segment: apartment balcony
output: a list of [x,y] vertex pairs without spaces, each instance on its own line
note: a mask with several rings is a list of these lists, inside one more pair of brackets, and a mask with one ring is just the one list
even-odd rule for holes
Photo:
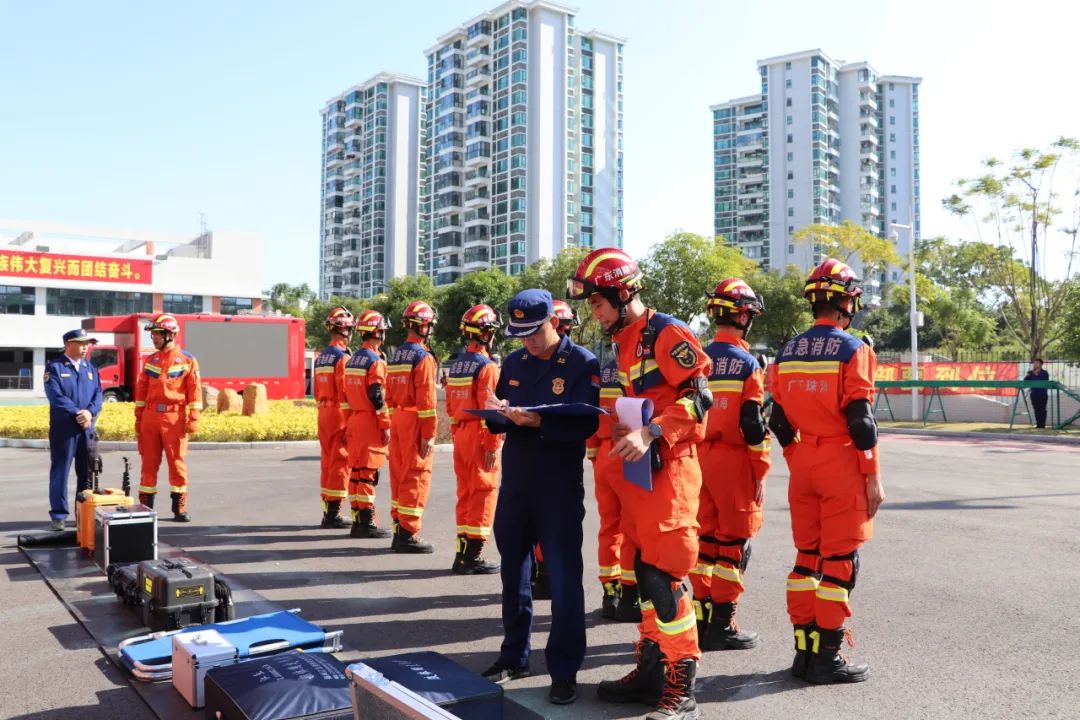
[[492,36],[490,31],[477,31],[469,35],[465,43],[465,48],[467,49],[492,41]]
[[751,169],[744,174],[737,177],[736,180],[737,185],[741,186],[764,182],[764,173],[760,170],[755,170]]
[[478,154],[471,157],[467,157],[465,160],[465,168],[474,168],[486,164],[490,162],[490,155],[486,154]]
[[485,64],[468,71],[465,76],[464,87],[468,88],[490,82],[491,78],[491,71],[489,66]]
[[878,151],[876,145],[863,142],[860,146],[860,160],[864,162],[872,161],[876,164],[878,157]]
[[749,204],[747,205],[740,205],[737,209],[737,213],[740,218],[767,214],[768,210],[767,206],[763,204]]
[[872,198],[868,196],[862,196],[861,199],[864,204],[862,211],[863,217],[872,216],[876,217],[881,215],[881,211],[877,204],[877,198]]
[[741,222],[738,226],[738,236],[740,242],[751,242],[763,239],[749,233],[755,233],[764,232],[765,228],[764,220],[753,220],[746,222]]
[[739,155],[736,160],[736,165],[738,168],[742,168],[754,166],[761,166],[765,159],[764,152],[752,155]]
[[466,273],[478,270],[482,270],[488,268],[490,265],[490,261],[486,260],[473,260],[465,262],[464,269]]
[[485,188],[485,192],[467,191],[465,195],[464,207],[469,209],[479,207],[486,205],[490,202],[490,197]]
[[879,143],[877,132],[875,129],[869,128],[865,123],[861,129],[861,134],[860,139],[862,143],[866,143],[877,147]]
[[478,170],[487,169],[481,166],[467,171],[465,175],[464,186],[466,190],[474,190],[481,187],[489,187],[491,181],[490,174],[481,174]]
[[483,217],[478,216],[464,220],[464,227],[467,232],[469,228],[480,227],[490,227],[491,222],[490,217],[485,216]]
[[763,200],[765,195],[764,188],[760,186],[754,189],[748,189],[739,193],[739,198],[752,201],[759,201]]

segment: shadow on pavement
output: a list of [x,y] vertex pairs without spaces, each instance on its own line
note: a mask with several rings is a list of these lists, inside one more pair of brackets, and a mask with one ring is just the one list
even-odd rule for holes
[[751,673],[740,675],[721,675],[697,679],[695,694],[699,703],[708,703],[730,701],[738,694],[740,699],[767,695],[808,688],[807,683],[791,676],[790,668],[784,668],[767,674]]

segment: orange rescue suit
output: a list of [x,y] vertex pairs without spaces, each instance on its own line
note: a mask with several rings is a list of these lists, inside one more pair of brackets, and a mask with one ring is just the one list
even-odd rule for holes
[[[652,473],[652,491],[622,479],[615,483],[621,506],[623,535],[637,548],[642,561],[676,578],[685,578],[695,566],[698,554],[697,519],[702,474],[697,461],[697,445],[703,437],[704,424],[697,420],[692,403],[680,386],[697,376],[706,377],[711,366],[690,328],[676,318],[649,309],[645,315],[618,331],[613,339],[616,346],[620,381],[627,396],[649,398],[653,403],[653,423],[660,426],[659,451],[662,467]],[[667,622],[661,622],[651,601],[642,598],[641,636],[657,642],[668,662],[700,657],[695,611],[690,597],[682,595],[674,618]],[[640,589],[644,581],[639,571],[637,579]]]
[[878,449],[857,450],[850,435],[844,408],[857,399],[873,403],[876,356],[868,345],[844,331],[831,320],[819,319],[811,329],[788,342],[778,357],[771,390],[775,403],[782,408],[797,438],[784,449],[790,472],[789,495],[793,537],[797,550],[796,564],[787,581],[787,605],[792,624],[799,625],[816,621],[817,627],[828,630],[840,628],[851,614],[848,595],[856,580],[858,548],[872,536],[872,522],[868,516],[866,476],[879,473]]
[[381,407],[376,408],[372,400],[373,386],[381,386],[384,393],[386,385],[386,362],[374,348],[365,343],[349,358],[344,368],[344,402],[342,406],[346,420],[346,436],[347,466],[349,471],[348,497],[352,511],[374,509],[375,490],[379,477],[379,470],[387,461],[389,447],[383,438],[391,423],[389,407],[383,399]]
[[343,341],[335,340],[316,357],[315,366],[314,397],[318,404],[318,434],[320,446],[320,479],[321,497],[324,502],[342,502],[346,497],[346,490],[349,473],[345,443],[345,416],[341,406],[344,399],[344,368],[351,354]]
[[393,352],[388,365],[388,403],[392,409],[390,458],[391,516],[395,523],[412,535],[419,533],[423,511],[428,497],[434,457],[433,451],[425,458],[420,457],[419,448],[421,441],[434,439],[436,435],[436,383],[437,363],[429,350],[421,344],[407,341]]
[[136,384],[135,395],[135,428],[138,441],[141,464],[140,494],[155,494],[159,467],[163,451],[167,462],[171,493],[186,494],[188,475],[185,459],[188,435],[194,431],[202,409],[200,379],[198,362],[192,354],[183,350],[174,342],[170,348],[155,352],[146,359]]

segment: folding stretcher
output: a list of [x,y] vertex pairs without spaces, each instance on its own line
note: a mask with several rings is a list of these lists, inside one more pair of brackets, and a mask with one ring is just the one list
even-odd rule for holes
[[[300,649],[310,652],[338,652],[341,648],[341,631],[327,632],[322,628],[312,624],[297,615],[296,609],[269,613],[231,621],[204,625],[198,627],[215,630],[238,649],[238,655],[241,660],[257,655]],[[133,637],[121,642],[118,649],[122,663],[135,678],[144,681],[164,681],[172,678],[172,636],[178,632],[190,632],[198,628],[191,627],[180,630],[159,632]]]

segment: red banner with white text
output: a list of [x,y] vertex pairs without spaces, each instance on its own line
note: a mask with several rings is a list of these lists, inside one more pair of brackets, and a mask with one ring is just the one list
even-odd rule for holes
[[[919,364],[919,379],[935,381],[965,381],[988,380],[994,381],[1019,380],[1019,368],[1017,362],[933,362]],[[911,363],[880,363],[875,374],[875,381],[911,380]],[[1015,396],[1018,391],[1014,388],[988,388],[970,387],[950,388],[944,387],[938,390],[941,395],[961,395],[965,394]],[[910,394],[910,388],[887,388],[882,391],[892,394]],[[919,393],[927,395],[933,391],[929,388],[921,388]]]
[[0,249],[0,276],[42,279],[59,279],[80,281],[150,285],[152,281],[152,260],[88,256]]

